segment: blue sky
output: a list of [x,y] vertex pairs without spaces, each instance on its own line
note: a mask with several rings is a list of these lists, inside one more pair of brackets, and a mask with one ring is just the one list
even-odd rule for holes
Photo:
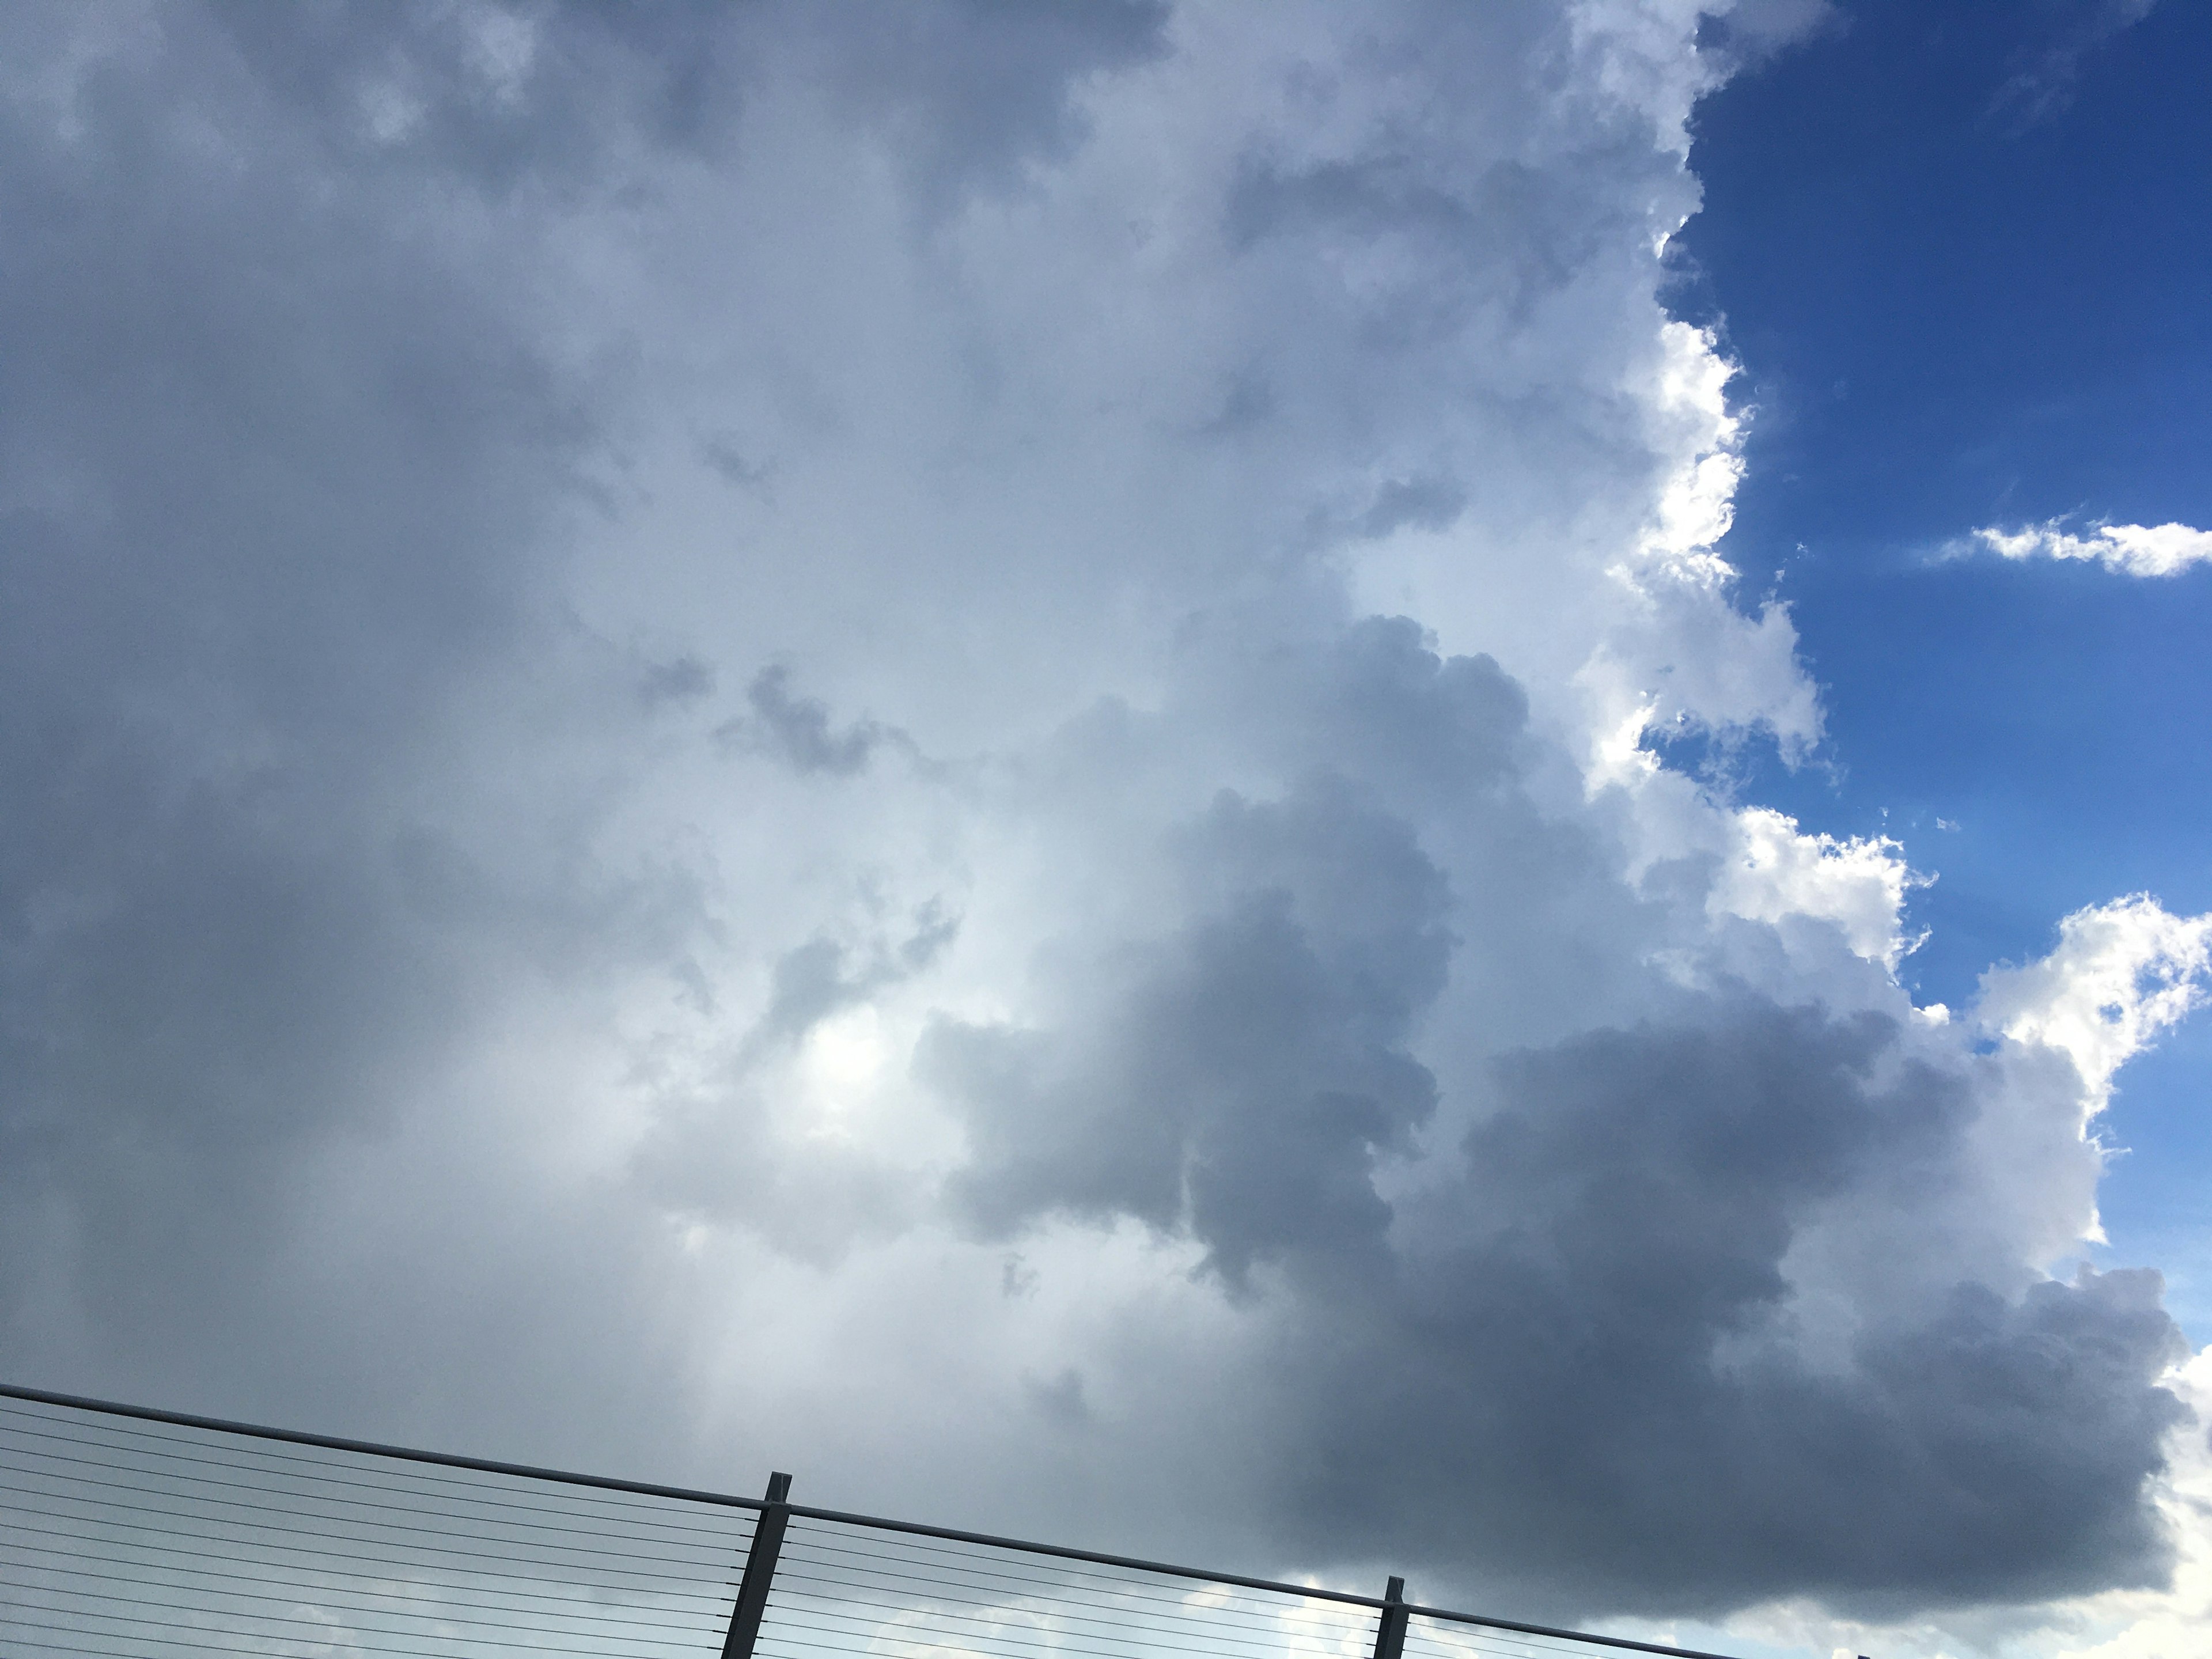
[[[2086,564],[1936,556],[1974,528],[2049,520],[2212,523],[2212,100],[2204,96],[2212,8],[2170,3],[2100,37],[2090,25],[2113,7],[1863,3],[1844,7],[1838,23],[1708,99],[1694,123],[1705,208],[1683,234],[1682,314],[1722,324],[1744,371],[1731,392],[1753,410],[1729,557],[1791,603],[1804,653],[1828,700],[1828,768],[1755,767],[1744,791],[1833,833],[1892,834],[1937,884],[1912,896],[1911,916],[1930,936],[1903,972],[1922,998],[1963,1005],[1984,967],[2048,950],[2060,915],[2127,891],[2150,890],[2179,913],[2212,908],[2211,566],[2147,580]],[[2124,1071],[2106,1134],[2132,1150],[2106,1180],[2102,1203],[2116,1257],[2154,1262],[2205,1226],[2212,1163],[2212,1042],[2198,1021]],[[2177,1303],[2200,1342],[2212,1334],[2212,1300],[2173,1260]]]

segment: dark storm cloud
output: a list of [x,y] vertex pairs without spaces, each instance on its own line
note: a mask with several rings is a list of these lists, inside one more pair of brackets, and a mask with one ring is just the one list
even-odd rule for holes
[[1874,1314],[1832,1367],[1808,1364],[1796,1344],[1784,1256],[1820,1204],[1881,1169],[1925,1169],[1939,1203],[1942,1173],[1976,1109],[1967,1080],[1897,1056],[1897,1031],[1879,1016],[1839,1020],[1743,994],[1716,1002],[1699,1029],[1606,1031],[1503,1062],[1498,1109],[1466,1137],[1463,1174],[1414,1200],[1393,1267],[1345,1297],[1327,1287],[1298,1312],[1298,1346],[1315,1393],[1294,1406],[1316,1450],[1284,1484],[1299,1514],[1358,1517],[1388,1540],[1381,1553],[1425,1558],[1435,1571],[1523,1577],[1580,1602],[1704,1610],[1807,1590],[1869,1610],[1984,1600],[2027,1600],[2164,1579],[2172,1549],[2146,1499],[2166,1432],[2187,1414],[2156,1380],[2181,1349],[2152,1275],[2123,1273],[2034,1285],[2017,1302],[1966,1282],[1931,1310]]
[[[1411,777],[1468,780],[1509,798],[1518,704],[1492,665],[1434,657],[1402,626],[1374,622],[1300,665],[1310,702],[1287,721],[1332,763],[1270,802],[1226,794],[1172,839],[1190,918],[1170,934],[1096,955],[1053,954],[1057,1027],[940,1023],[917,1062],[966,1117],[971,1159],[949,1190],[969,1224],[1001,1238],[1051,1215],[1133,1219],[1202,1249],[1206,1267],[1281,1321],[1231,1434],[1249,1435],[1275,1525],[1301,1558],[1413,1562],[1437,1581],[1553,1613],[1631,1607],[1706,1613],[1807,1591],[1874,1612],[2162,1583],[2172,1553],[2148,1498],[2166,1434],[2187,1413],[2157,1379],[2185,1352],[2150,1274],[2090,1274],[2010,1296],[1967,1279],[1933,1299],[1864,1304],[1827,1358],[1810,1358],[1787,1258],[1832,1205],[1882,1184],[1938,1212],[1956,1204],[1969,1133],[2000,1083],[1989,1061],[1924,1051],[1892,1016],[1785,1005],[1742,985],[1675,994],[1665,1017],[1510,1053],[1491,1065],[1489,1101],[1455,1148],[1405,1173],[1438,1093],[1413,1038],[1438,1012],[1457,929],[1486,927],[1486,904],[1459,899],[1401,808]],[[1524,893],[1545,884],[1541,863],[1506,858],[1490,877]]]
[[1881,1164],[1942,1165],[1974,1109],[1962,1079],[1893,1060],[1896,1033],[1877,1017],[1838,1021],[1743,994],[1712,1006],[1704,1030],[1607,1031],[1504,1064],[1499,1109],[1466,1138],[1463,1176],[1391,1206],[1375,1190],[1374,1162],[1428,1113],[1428,1076],[1359,1029],[1402,1025],[1408,986],[1369,982],[1364,1015],[1323,1006],[1310,985],[1314,952],[1280,910],[1214,924],[1109,1007],[1109,1036],[1089,1033],[1072,1056],[1046,1035],[942,1030],[929,1060],[934,1079],[967,1099],[977,1158],[958,1191],[983,1225],[1055,1207],[1185,1231],[1236,1281],[1256,1261],[1276,1264],[1284,1331],[1231,1433],[1255,1433],[1273,1522],[1299,1555],[1395,1561],[1531,1612],[1713,1611],[1805,1592],[1877,1614],[1942,1603],[2033,1600],[2165,1581],[2172,1548],[2148,1500],[2166,1433],[2188,1414],[2158,1377],[2185,1351],[2150,1273],[2123,1273],[2034,1285],[2018,1301],[1964,1282],[1932,1313],[1872,1320],[1832,1370],[1807,1364],[1792,1341],[1784,1254],[1820,1204]]
[[1230,631],[1198,641],[1193,699],[1208,713],[1171,711],[1152,739],[1176,744],[1179,727],[1225,720],[1295,781],[1279,800],[1255,800],[1227,790],[1170,837],[1167,850],[1186,918],[1170,936],[1054,954],[1048,974],[1071,1018],[1059,1031],[939,1021],[916,1054],[919,1073],[963,1107],[972,1162],[953,1182],[952,1199],[972,1223],[997,1237],[1055,1212],[1103,1219],[1122,1213],[1204,1242],[1210,1268],[1241,1289],[1254,1265],[1291,1253],[1353,1260],[1379,1248],[1389,1216],[1370,1181],[1376,1158],[1403,1150],[1437,1104],[1436,1079],[1409,1052],[1416,1022],[1443,988],[1455,939],[1453,895],[1406,812],[1444,793],[1471,817],[1489,817],[1527,712],[1519,691],[1488,658],[1437,659],[1409,622],[1373,618],[1322,641],[1248,656]]
[[1368,1181],[1375,1153],[1398,1146],[1434,1107],[1434,1080],[1404,1049],[1409,1018],[1440,986],[1449,941],[1440,919],[1443,884],[1403,824],[1364,808],[1326,779],[1282,804],[1257,805],[1225,795],[1191,832],[1187,854],[1200,884],[1218,896],[1173,940],[1109,964],[1085,989],[1097,1024],[1071,1041],[946,1021],[932,1032],[917,1059],[923,1073],[965,1103],[975,1160],[957,1182],[958,1200],[982,1227],[1001,1233],[1042,1213],[1131,1214],[1164,1230],[1188,1223],[1207,1246],[1209,1266],[1240,1286],[1253,1262],[1289,1249],[1354,1254],[1376,1242],[1389,1215]]

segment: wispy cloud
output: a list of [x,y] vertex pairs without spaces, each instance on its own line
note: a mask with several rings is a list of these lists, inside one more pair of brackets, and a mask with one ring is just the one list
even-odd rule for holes
[[1986,114],[2014,137],[2063,111],[2072,101],[2084,59],[2151,15],[2158,0],[2076,0],[2047,9],[2045,37],[2022,47],[2014,57],[2014,70],[1991,98]]
[[2014,531],[1987,527],[1976,530],[1960,550],[1985,550],[2015,562],[2039,558],[2080,561],[2096,560],[2112,571],[2142,577],[2171,577],[2200,563],[2212,562],[2212,533],[2173,521],[2155,526],[2101,524],[2092,526],[2087,534],[2076,534],[2064,528],[2063,520],[2054,520]]

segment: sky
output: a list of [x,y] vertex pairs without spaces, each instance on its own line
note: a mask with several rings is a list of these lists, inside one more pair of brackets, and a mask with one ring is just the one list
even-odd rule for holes
[[2212,580],[2201,194],[2212,23],[2177,0],[1925,6],[1671,0],[681,7],[187,5],[14,7],[0,33],[0,1373],[34,1386],[741,1492],[779,1468],[814,1502],[1368,1588],[1395,1571],[1425,1601],[1766,1654],[2171,1659],[2212,1637],[2212,1232],[2203,1207],[2212,921],[2197,725]]
[[[1922,996],[1958,1004],[1990,962],[2025,960],[2050,947],[2055,918],[2121,890],[2146,890],[2188,914],[2212,908],[2212,868],[2201,829],[2212,808],[2197,734],[2212,696],[2212,661],[2191,643],[2212,631],[2212,586],[2202,575],[2116,580],[2100,564],[1945,559],[1942,551],[1979,526],[2212,522],[2212,479],[2201,459],[2212,404],[2212,343],[2193,274],[2212,259],[2212,225],[2180,207],[2203,189],[2212,116],[2191,90],[2212,46],[2212,19],[2193,6],[2041,7],[1852,5],[1818,41],[1716,93],[1698,110],[1694,161],[1705,204],[1678,240],[1692,275],[1684,314],[1724,329],[1752,421],[1734,526],[1721,550],[1792,605],[1802,657],[1825,689],[1832,768],[1759,767],[1754,793],[1832,833],[1892,834],[1936,884],[1913,894],[1913,924],[1929,935],[1904,975]],[[2100,1133],[2119,1148],[2100,1200],[2117,1251],[2167,1269],[2175,1310],[2198,1343],[2212,1334],[2203,1252],[2204,1111],[2212,1056],[2203,1026],[2181,1029],[2130,1070]]]

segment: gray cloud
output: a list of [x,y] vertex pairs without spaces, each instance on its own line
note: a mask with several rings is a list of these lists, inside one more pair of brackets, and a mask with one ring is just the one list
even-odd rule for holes
[[880,135],[926,203],[941,210],[950,191],[963,187],[1000,191],[1018,187],[1025,163],[1064,158],[1079,143],[1086,129],[1072,94],[1090,76],[1143,63],[1162,53],[1169,8],[1162,0],[1112,0],[1079,8],[1039,8],[999,0],[908,5],[880,0],[827,28],[818,18],[805,21],[831,58],[830,83],[848,99],[856,117]]
[[[485,1363],[501,1345],[555,1368],[582,1275],[621,1281],[626,1222],[579,1254],[591,1206],[562,1203],[461,1245],[448,1304],[422,1298],[410,1222],[340,1224],[313,1197],[327,1164],[405,1139],[496,1029],[541,993],[678,960],[695,897],[681,874],[602,868],[582,844],[605,800],[590,770],[564,764],[599,733],[629,733],[641,717],[624,659],[566,630],[548,592],[561,568],[555,536],[598,438],[592,380],[544,348],[501,289],[514,267],[471,247],[468,210],[447,220],[376,175],[334,187],[316,126],[229,48],[232,17],[63,8],[17,13],[0,148],[0,204],[18,230],[0,305],[12,346],[0,448],[9,603],[0,620],[0,760],[10,781],[1,829],[0,1200],[9,1231],[0,1301],[7,1370],[69,1370],[115,1391],[371,1424],[391,1406],[354,1351],[422,1352],[428,1395],[487,1402],[502,1390]],[[421,1195],[483,1185],[428,1148],[405,1184]],[[499,1335],[467,1304],[477,1278],[509,1282]],[[522,744],[537,744],[526,811],[506,811]],[[581,1389],[610,1368],[580,1353]],[[528,715],[529,684],[559,686]]]
[[[1541,1582],[1564,1600],[1703,1609],[1808,1590],[1872,1612],[1951,1601],[2034,1600],[2111,1584],[2163,1583],[2172,1547],[2143,1502],[2144,1483],[2163,1468],[2163,1435],[2188,1415],[2157,1379],[2181,1346],[2150,1274],[2037,1285],[2019,1303],[1967,1282],[1924,1315],[1874,1315],[1839,1365],[1808,1368],[1797,1352],[1784,1265],[1793,1236],[1828,1198],[1881,1165],[1942,1165],[1975,1110],[1966,1079],[1909,1061],[1877,1083],[1899,1035],[1874,1016],[1841,1022],[1745,996],[1712,1009],[1705,1030],[1606,1032],[1504,1061],[1500,1109],[1466,1138],[1464,1176],[1421,1195],[1393,1273],[1319,1301],[1298,1328],[1328,1382],[1301,1409],[1316,1449],[1289,1483],[1304,1513],[1340,1516],[1348,1505],[1389,1541],[1379,1553]],[[1329,1363],[1354,1325],[1366,1339],[1356,1372]]]
[[1445,530],[1466,507],[1465,490],[1451,480],[1432,477],[1389,480],[1355,522],[1356,532],[1368,538],[1382,538],[1407,526],[1431,531]]
[[1225,795],[1191,832],[1185,856],[1218,897],[1173,939],[1111,959],[1070,999],[1096,1009],[1095,1026],[1073,1039],[945,1021],[932,1032],[917,1058],[925,1075],[965,1104],[975,1159],[957,1180],[959,1202],[993,1234],[1055,1210],[1100,1218],[1127,1212],[1164,1230],[1187,1224],[1207,1246],[1209,1266],[1240,1286],[1254,1262],[1290,1249],[1353,1255],[1377,1242],[1389,1212],[1370,1184],[1373,1156],[1396,1146],[1434,1109],[1434,1079],[1404,1050],[1410,1018],[1441,987],[1449,942],[1440,915],[1443,882],[1403,823],[1363,808],[1326,778],[1282,804],[1255,805]]
[[848,776],[864,769],[878,749],[886,744],[912,750],[905,733],[865,718],[834,729],[827,706],[818,698],[794,696],[790,690],[791,670],[778,664],[762,670],[746,688],[751,718],[726,723],[716,734],[726,745],[753,748],[775,756],[800,773]]
[[[1687,37],[1537,3],[1235,14],[1157,6],[604,9],[482,5],[15,9],[0,25],[0,1370],[38,1382],[386,1437],[750,1486],[771,1457],[833,1499],[1298,1571],[1415,1564],[1430,1584],[1549,1611],[1729,1607],[1777,1595],[1914,1607],[2155,1580],[2166,1554],[2147,1498],[2177,1408],[2155,1376],[2174,1340],[2147,1278],[2047,1278],[2095,1190],[2079,1079],[2062,1057],[1929,1024],[1808,884],[1749,902],[1736,823],[1677,777],[1601,780],[1590,757],[1620,721],[1594,666],[1701,661],[1722,687],[1771,670],[1718,591],[1636,586],[1661,490],[1723,439],[1681,398],[1655,246],[1695,201],[1676,127],[1711,70]],[[769,663],[756,677],[734,709],[709,665]]]
[[1187,917],[1170,933],[1091,955],[1069,940],[1049,953],[1054,1025],[937,1024],[916,1062],[967,1119],[970,1158],[951,1191],[968,1224],[995,1240],[1058,1215],[1136,1222],[1199,1247],[1206,1270],[1267,1308],[1270,1334],[1218,1432],[1248,1443],[1267,1514],[1302,1558],[1415,1562],[1434,1578],[1539,1613],[1655,1607],[1699,1613],[1807,1592],[1869,1613],[2164,1583],[2172,1549],[2145,1498],[2185,1410],[2159,1379],[2185,1351],[2150,1273],[1992,1286],[1963,1267],[1919,1297],[1902,1280],[1861,1298],[1849,1340],[1814,1353],[1791,1253],[1856,1194],[1900,1188],[1932,1214],[1961,1206],[1978,1119],[2004,1092],[1996,1060],[1920,1042],[1893,1014],[1785,1005],[1739,983],[1664,998],[1664,1013],[1490,1060],[1483,1104],[1446,1156],[1419,1155],[1439,1097],[1416,1034],[1478,1011],[1447,992],[1457,933],[1485,927],[1421,844],[1437,804],[1405,792],[1415,777],[1474,786],[1502,856],[1486,876],[1519,894],[1543,886],[1543,851],[1497,835],[1522,786],[1510,759],[1521,708],[1492,664],[1434,657],[1403,626],[1372,622],[1299,665],[1307,695],[1334,690],[1333,720],[1303,708],[1285,726],[1333,763],[1263,803],[1227,794],[1168,836]]
[[633,136],[702,149],[726,137],[738,106],[745,57],[743,36],[695,9],[597,10],[404,3],[391,6],[210,7],[209,41],[227,44],[258,89],[298,118],[300,135],[339,166],[410,179],[427,172],[457,178],[498,196],[525,188],[587,188],[630,149]]

